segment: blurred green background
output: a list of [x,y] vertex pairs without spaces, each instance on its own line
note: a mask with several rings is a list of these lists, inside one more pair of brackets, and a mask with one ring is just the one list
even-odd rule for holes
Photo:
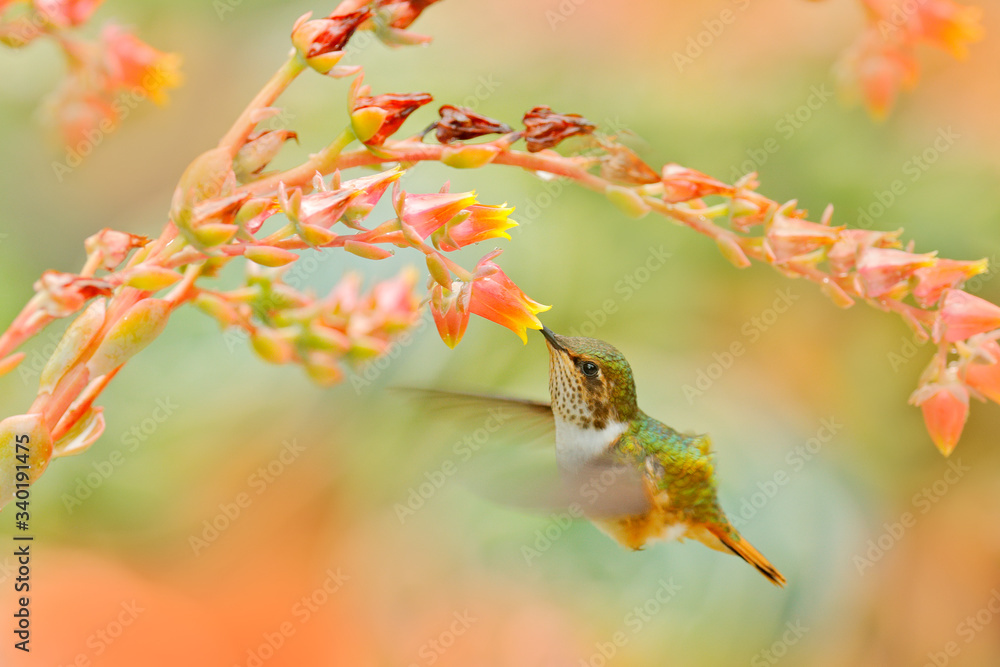
[[[499,263],[530,296],[554,306],[542,319],[554,331],[591,334],[617,345],[633,363],[642,408],[677,428],[713,434],[723,503],[746,536],[790,579],[787,590],[775,589],[743,562],[690,542],[626,552],[588,524],[519,511],[486,501],[463,484],[462,427],[421,412],[386,389],[394,384],[470,389],[540,398],[547,396],[547,355],[539,335],[524,345],[502,328],[475,318],[458,349],[447,350],[426,321],[409,345],[332,389],[317,388],[298,368],[267,366],[239,339],[191,308],[179,311],[158,341],[131,362],[103,394],[108,430],[86,454],[56,461],[32,489],[36,532],[34,653],[30,662],[4,644],[6,664],[403,665],[957,665],[1000,665],[1000,511],[999,408],[974,402],[965,435],[949,461],[934,450],[917,410],[906,403],[929,356],[899,319],[864,305],[840,311],[811,284],[789,280],[764,265],[737,271],[704,239],[659,217],[629,221],[600,196],[498,166],[464,173],[424,164],[405,177],[408,191],[477,189],[482,202],[514,204],[520,222]],[[855,225],[897,178],[906,190],[869,223],[874,229],[904,228],[917,249],[959,259],[1000,257],[998,24],[988,13],[985,38],[964,63],[924,49],[921,83],[882,124],[833,97],[832,63],[862,28],[860,4],[846,0],[757,4],[722,2],[451,2],[434,4],[414,27],[436,39],[430,47],[393,50],[371,42],[352,55],[376,93],[428,90],[438,103],[464,104],[513,124],[536,103],[579,114],[624,137],[651,165],[674,161],[729,180],[750,168],[759,170],[763,193],[780,201],[796,198],[816,214],[833,201],[836,222]],[[76,271],[84,259],[82,240],[104,226],[152,235],[161,230],[175,181],[191,158],[212,145],[285,56],[291,24],[303,12],[328,13],[332,5],[256,0],[141,2],[107,1],[87,30],[112,17],[131,24],[152,46],[183,54],[185,82],[165,109],[143,103],[80,166],[59,179],[51,166],[66,157],[38,120],[39,100],[61,77],[63,64],[51,43],[0,53],[0,322],[10,322],[45,269]],[[288,165],[329,141],[344,126],[346,82],[305,75],[282,100],[302,143],[280,158]],[[0,379],[0,414],[23,413],[37,390],[36,370],[62,327],[30,344],[25,370]],[[376,264],[334,254],[309,277],[318,290],[328,289],[347,268],[361,268],[369,281],[396,273],[412,256]],[[948,128],[959,137],[924,170],[908,167]],[[967,287],[987,300],[1000,300],[993,271]],[[708,45],[684,68],[673,57],[699,36]],[[12,557],[0,557],[0,596],[12,596]],[[435,116],[436,103],[415,113],[405,129],[421,129]],[[703,32],[727,8],[737,17],[717,35]],[[714,377],[699,396],[691,393],[701,374]],[[646,259],[664,252],[670,258],[645,271]],[[465,251],[468,266],[489,247]],[[726,360],[734,341],[747,352]]]

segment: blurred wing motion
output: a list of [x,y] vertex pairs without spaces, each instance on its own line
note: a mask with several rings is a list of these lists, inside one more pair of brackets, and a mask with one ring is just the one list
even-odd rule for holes
[[640,471],[617,463],[609,457],[596,459],[573,471],[559,470],[551,452],[545,452],[545,457],[512,454],[509,450],[481,453],[470,466],[465,477],[467,483],[476,493],[498,503],[536,511],[568,513],[574,517],[595,519],[643,514],[651,509],[651,503]]
[[[463,465],[463,477],[468,486],[478,494],[500,504],[547,512],[568,512],[574,515],[595,518],[638,514],[648,511],[651,506],[641,472],[618,461],[611,455],[596,458],[575,471],[560,471],[556,464],[554,449],[505,445],[499,447],[483,446],[469,462]],[[542,437],[554,442],[555,424],[550,405],[544,402],[498,396],[417,388],[397,388],[432,411],[450,412],[467,424],[487,424],[491,416],[503,437],[524,443]]]
[[555,424],[549,403],[493,395],[457,392],[421,388],[401,387],[393,390],[403,393],[433,411],[449,412],[468,421],[480,420],[484,422],[491,418],[502,426],[506,434],[516,435],[532,438],[547,436],[554,436]]

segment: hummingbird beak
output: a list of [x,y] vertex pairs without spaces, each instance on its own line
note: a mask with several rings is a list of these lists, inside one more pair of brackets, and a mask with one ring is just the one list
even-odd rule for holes
[[546,327],[542,327],[540,331],[545,338],[548,344],[554,349],[566,352],[565,348],[556,340],[556,334]]

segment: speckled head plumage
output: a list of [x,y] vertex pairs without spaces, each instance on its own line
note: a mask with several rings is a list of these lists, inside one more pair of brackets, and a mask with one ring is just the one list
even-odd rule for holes
[[553,412],[557,418],[582,428],[601,430],[613,422],[626,422],[634,418],[637,412],[634,382],[631,369],[625,357],[612,345],[593,338],[560,336],[545,328],[540,331],[545,336],[550,354],[550,392]]

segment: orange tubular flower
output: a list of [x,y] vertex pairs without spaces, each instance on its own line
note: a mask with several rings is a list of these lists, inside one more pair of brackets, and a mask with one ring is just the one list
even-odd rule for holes
[[513,209],[501,206],[483,205],[471,205],[464,210],[468,214],[462,219],[453,224],[448,224],[434,235],[435,244],[442,250],[450,252],[466,246],[492,238],[504,238],[511,240],[506,231],[518,224],[508,218]]
[[399,205],[399,198],[396,199],[397,212],[401,220],[415,230],[422,238],[426,238],[451,220],[465,209],[475,204],[475,193],[470,191],[463,193],[451,193],[445,192],[421,194],[406,193],[401,207]]
[[430,299],[431,310],[439,335],[445,344],[452,348],[456,346],[463,336],[467,327],[470,313],[470,302],[473,284],[456,280],[449,291],[436,282],[432,288]]
[[922,0],[916,4],[916,13],[914,17],[914,31],[930,43],[948,52],[958,60],[968,56],[967,44],[981,40],[984,33],[981,23],[982,8],[974,6],[961,6],[950,0]]
[[165,90],[177,86],[181,79],[179,71],[180,58],[177,54],[160,52],[119,26],[108,24],[101,33],[101,42],[104,53],[103,64],[107,79],[108,92],[113,93],[120,89],[138,89],[156,104],[162,104],[166,102]]
[[947,370],[943,381],[930,383],[919,388],[911,397],[910,402],[921,408],[927,429],[934,443],[944,456],[948,456],[952,452],[960,437],[969,413],[969,390],[958,380],[956,370],[952,368]]
[[542,325],[536,315],[552,308],[528,298],[492,260],[502,251],[497,250],[482,258],[477,265],[472,286],[470,309],[472,313],[506,327],[513,331],[526,343],[526,328],[541,329]]

